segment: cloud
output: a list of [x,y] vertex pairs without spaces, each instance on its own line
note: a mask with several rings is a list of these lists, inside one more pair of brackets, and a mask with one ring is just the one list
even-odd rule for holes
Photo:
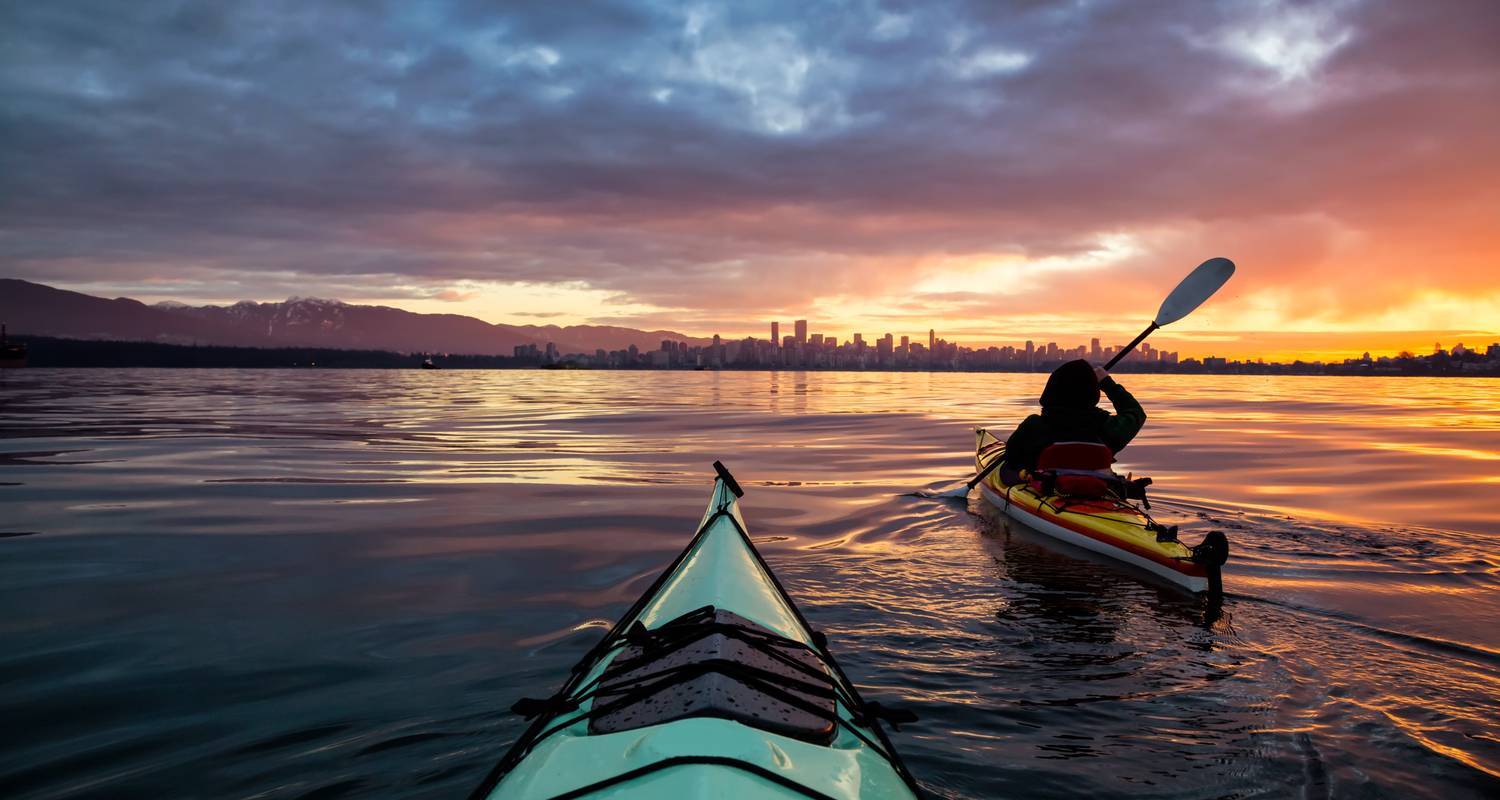
[[465,302],[474,299],[480,294],[476,291],[466,291],[451,289],[444,289],[436,292],[430,295],[431,298],[445,302]]
[[629,316],[755,330],[769,313],[917,321],[939,312],[956,324],[1019,328],[1045,309],[1072,323],[1132,318],[1191,266],[1213,254],[1235,257],[1243,271],[1204,321],[1337,326],[1397,318],[1420,289],[1433,303],[1500,290],[1494,209],[1500,206],[1499,10],[1483,0],[1429,7],[1372,0],[1295,3],[809,3],[703,4],[617,2],[500,7],[475,1],[373,4],[81,2],[0,6],[0,273],[53,283],[218,298],[313,294],[520,314],[504,286],[548,286],[569,311],[611,320]]

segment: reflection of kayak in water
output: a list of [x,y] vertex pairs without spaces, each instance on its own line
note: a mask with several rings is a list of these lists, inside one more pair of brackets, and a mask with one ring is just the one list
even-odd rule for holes
[[[1041,533],[1135,566],[1191,591],[1220,591],[1220,568],[1228,554],[1227,542],[1220,532],[1210,532],[1199,545],[1190,547],[1177,540],[1175,528],[1157,524],[1139,505],[1117,496],[1087,497],[1050,492],[1034,483],[1004,484],[997,469],[986,476],[980,487],[983,497],[1007,515]],[[987,430],[977,431],[976,467],[981,470],[1004,452],[1004,443]]]
[[729,473],[716,463],[719,474],[708,509],[693,540],[598,645],[583,657],[562,689],[550,699],[519,701],[513,709],[535,720],[474,794],[473,798],[611,797],[616,798],[915,798],[915,784],[876,720],[902,721],[900,714],[863,701],[834,661],[823,637],[812,630],[750,542],[736,501],[741,492]]

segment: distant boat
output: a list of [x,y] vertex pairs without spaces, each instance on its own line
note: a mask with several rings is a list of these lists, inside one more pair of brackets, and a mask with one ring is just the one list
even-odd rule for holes
[[25,343],[17,343],[13,344],[8,342],[6,327],[0,324],[0,368],[19,368],[27,366],[27,349]]
[[423,360],[420,366],[421,369],[427,369],[429,370],[442,369],[438,366],[429,358]]

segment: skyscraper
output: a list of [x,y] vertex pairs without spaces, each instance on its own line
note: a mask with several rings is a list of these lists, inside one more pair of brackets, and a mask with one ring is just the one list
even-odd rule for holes
[[796,320],[794,324],[795,335],[798,345],[806,345],[808,338],[808,331],[807,320]]
[[771,324],[770,340],[773,346],[778,345],[781,341],[779,333],[779,322],[773,321]]
[[929,340],[928,347],[929,351],[936,351],[936,342],[935,329],[929,329]]
[[1102,352],[1100,339],[1094,337],[1091,341],[1090,355],[1093,361],[1100,361],[1102,358]]

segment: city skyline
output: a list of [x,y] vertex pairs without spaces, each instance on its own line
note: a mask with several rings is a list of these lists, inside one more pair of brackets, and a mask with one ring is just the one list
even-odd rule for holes
[[[1469,347],[1465,342],[1477,343],[1480,351],[1500,336],[1500,332],[1476,330],[1401,331],[1362,337],[1358,334],[1340,334],[1340,347],[1320,351],[1303,347],[1272,347],[1259,350],[1234,344],[1225,347],[1223,331],[1214,338],[1196,341],[1190,336],[1176,336],[1162,329],[1141,345],[1147,353],[1170,352],[1182,358],[1220,357],[1281,363],[1297,361],[1340,361],[1365,355],[1394,357],[1404,352],[1419,355],[1455,347]],[[1063,341],[1085,340],[1092,344],[1105,342],[1113,335],[1122,341],[1089,350],[1107,358],[1139,331],[1083,335],[1067,334],[1025,336],[1020,334],[988,333],[963,341],[963,345],[982,349],[1012,347],[1023,348],[1028,341],[1038,347],[1057,345],[1062,349],[1073,350],[1076,346],[1060,347]],[[829,339],[847,341],[864,338],[865,326],[833,334],[814,332],[808,319],[793,320],[796,339],[800,342]],[[771,341],[781,345],[787,337],[779,335],[781,319],[767,322],[772,332]],[[737,334],[715,333],[713,339],[732,340],[755,336],[740,330]],[[938,339],[937,328],[928,326],[925,337],[929,351]],[[911,342],[912,334],[883,331],[882,336],[899,336],[903,348]],[[1307,332],[1289,331],[1278,334],[1277,338],[1295,339]]]
[[[642,350],[633,345],[627,350],[596,349],[593,353],[562,353],[549,343],[542,349],[535,345],[516,346],[514,356],[549,363],[572,360],[592,366],[711,367],[902,369],[970,369],[1033,370],[1052,367],[1069,360],[1082,359],[1102,366],[1128,345],[1124,342],[1105,345],[1100,337],[1092,337],[1086,345],[1065,346],[1056,341],[1027,340],[1017,345],[982,344],[970,346],[940,338],[935,328],[929,328],[927,346],[903,334],[898,347],[890,331],[870,342],[861,332],[853,332],[845,339],[809,330],[807,319],[794,321],[796,334],[780,337],[780,321],[770,321],[771,339],[760,339],[752,335],[734,341],[716,333],[708,346],[677,340],[663,340],[657,350]],[[1408,350],[1386,355],[1366,349],[1359,356],[1335,359],[1288,359],[1284,361],[1262,356],[1246,358],[1217,355],[1189,356],[1142,341],[1123,356],[1114,369],[1172,371],[1179,368],[1218,370],[1240,366],[1251,367],[1350,365],[1386,366],[1428,358],[1479,359],[1480,375],[1500,371],[1500,340],[1472,347],[1460,342],[1448,348],[1436,341],[1426,353]]]
[[[1047,372],[1067,361],[1083,359],[1102,366],[1127,345],[1104,345],[1097,337],[1085,345],[1065,347],[1054,341],[1039,345],[1029,340],[1022,346],[969,347],[942,339],[929,330],[929,347],[903,336],[899,348],[890,332],[870,343],[858,331],[846,340],[813,332],[804,341],[794,335],[783,337],[781,344],[751,336],[731,342],[716,334],[708,346],[677,340],[662,340],[658,349],[597,349],[591,353],[561,353],[553,344],[516,346],[513,356],[523,366],[568,366],[611,369],[739,369]],[[1141,342],[1111,368],[1123,372],[1249,373],[1254,374],[1314,374],[1331,370],[1336,374],[1396,375],[1403,374],[1500,376],[1500,340],[1474,348],[1459,343],[1448,348],[1437,342],[1428,354],[1405,352],[1392,356],[1363,353],[1358,357],[1331,361],[1244,359],[1220,356],[1188,357]],[[772,323],[772,331],[779,333],[779,324]]]

